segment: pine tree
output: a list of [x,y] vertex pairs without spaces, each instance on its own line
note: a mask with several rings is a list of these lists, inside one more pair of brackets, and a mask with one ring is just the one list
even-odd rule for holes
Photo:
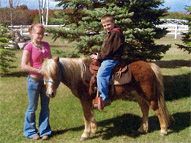
[[182,40],[184,44],[185,45],[181,45],[177,44],[181,50],[182,48],[183,50],[188,52],[190,55],[191,51],[191,6],[190,6],[188,7],[187,8],[188,14],[189,16],[187,18],[188,22],[187,25],[188,23],[188,28],[189,28],[187,33],[184,33],[183,36]]
[[0,26],[0,75],[3,74],[7,73],[10,69],[16,67],[11,64],[15,61],[15,51],[14,53],[13,49],[6,49],[4,48],[8,46],[8,43],[10,39],[11,38],[7,28],[5,26],[1,25]]
[[154,60],[152,59],[158,60],[162,57],[161,54],[166,52],[170,47],[170,45],[157,45],[153,40],[158,39],[166,35],[167,31],[156,26],[163,23],[160,21],[160,17],[165,15],[167,9],[159,9],[158,6],[162,4],[161,0],[107,0],[103,1],[89,0],[62,0],[58,5],[64,7],[64,14],[62,18],[64,21],[64,27],[57,29],[50,29],[49,32],[53,33],[55,39],[59,37],[63,37],[68,39],[72,41],[76,41],[76,47],[81,54],[88,55],[99,50],[100,50],[103,39],[104,32],[100,22],[101,17],[106,14],[110,14],[114,16],[117,24],[123,29],[126,39],[126,49],[123,56],[126,59],[133,59]]

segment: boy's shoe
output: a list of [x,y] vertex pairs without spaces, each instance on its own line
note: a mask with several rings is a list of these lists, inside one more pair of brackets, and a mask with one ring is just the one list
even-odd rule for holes
[[33,140],[37,140],[40,139],[40,136],[37,134],[32,137]]
[[97,98],[93,99],[93,107],[96,108],[101,111],[102,110],[103,110],[105,106],[107,106],[111,104],[111,102],[112,101],[108,100],[105,101],[101,99],[103,98],[99,97],[95,97]]
[[99,101],[97,100],[101,100],[98,98],[101,98],[96,96],[92,101],[93,108],[97,108],[96,109],[98,108],[98,103]]
[[98,99],[98,110],[100,110],[100,111],[104,109],[105,106],[109,106],[111,103],[111,101],[109,100],[105,100],[107,101],[102,100],[101,96],[99,101]]
[[48,140],[49,138],[49,136],[47,135],[43,136],[42,135],[42,140]]

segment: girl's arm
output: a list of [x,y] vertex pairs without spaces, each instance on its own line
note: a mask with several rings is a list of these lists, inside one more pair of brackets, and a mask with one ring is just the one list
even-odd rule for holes
[[29,72],[40,73],[40,70],[32,67],[31,65],[30,67],[30,63],[29,60],[30,54],[28,50],[23,50],[23,53],[21,61],[21,69],[24,71]]

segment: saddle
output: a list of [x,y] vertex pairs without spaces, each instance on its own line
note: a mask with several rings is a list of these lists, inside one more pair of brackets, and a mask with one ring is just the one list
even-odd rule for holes
[[[111,84],[112,85],[122,85],[126,84],[130,82],[132,78],[132,75],[129,69],[127,64],[121,63],[115,67],[112,73]],[[89,91],[90,95],[91,95],[96,92],[95,91],[97,88],[96,78],[98,70],[100,66],[100,62],[98,60],[92,59],[92,63],[91,61],[89,69],[92,75],[90,82]]]

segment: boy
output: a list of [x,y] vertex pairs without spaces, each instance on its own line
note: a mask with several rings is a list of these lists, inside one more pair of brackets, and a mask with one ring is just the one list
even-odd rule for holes
[[113,16],[109,15],[106,15],[101,18],[101,23],[103,27],[107,34],[106,33],[105,39],[103,43],[102,48],[100,53],[91,55],[91,58],[96,59],[101,62],[101,65],[98,71],[97,76],[97,84],[98,90],[100,94],[100,98],[98,98],[98,101],[93,102],[95,103],[99,106],[97,107],[99,110],[103,110],[105,106],[109,105],[110,104],[109,93],[109,84],[111,76],[112,71],[117,64],[118,64],[122,54],[125,41],[125,38],[123,34],[121,29],[117,26],[115,24]]

